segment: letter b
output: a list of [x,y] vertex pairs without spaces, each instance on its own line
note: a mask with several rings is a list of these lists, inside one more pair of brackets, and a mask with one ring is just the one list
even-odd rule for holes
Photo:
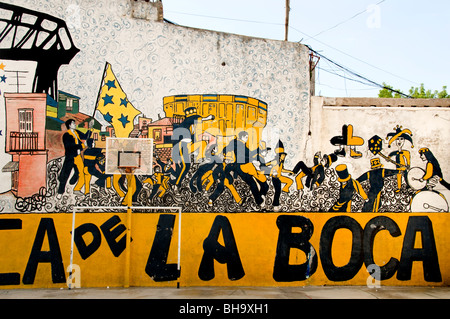
[[[310,243],[309,241],[313,233],[313,225],[310,220],[302,216],[282,215],[278,217],[276,222],[279,229],[279,233],[274,268],[273,277],[276,281],[281,282],[301,281],[306,279],[315,273],[318,264],[317,257],[314,247]],[[290,248],[296,248],[301,250],[306,254],[307,258],[305,263],[298,265],[289,265]],[[292,227],[300,227],[303,231],[300,233],[292,233]]]

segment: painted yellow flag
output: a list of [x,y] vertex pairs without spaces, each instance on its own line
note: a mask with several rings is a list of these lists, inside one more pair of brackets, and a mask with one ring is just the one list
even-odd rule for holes
[[115,136],[121,138],[128,138],[134,127],[134,120],[137,115],[142,113],[134,107],[127,98],[112,70],[111,63],[110,65],[107,61],[98,97],[96,109],[102,114],[105,120],[113,126],[115,132]]

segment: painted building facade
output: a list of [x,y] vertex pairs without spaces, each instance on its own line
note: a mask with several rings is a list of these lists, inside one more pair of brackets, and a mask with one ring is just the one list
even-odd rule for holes
[[[0,285],[7,287],[61,287],[74,278],[68,278],[69,259],[80,268],[83,286],[121,286],[222,285],[249,285],[366,284],[369,275],[367,269],[377,266],[374,277],[389,285],[448,285],[450,281],[448,227],[449,165],[445,160],[449,148],[447,124],[450,101],[416,101],[414,107],[406,100],[344,100],[311,97],[309,49],[300,44],[187,28],[164,21],[162,3],[129,0],[62,3],[51,0],[13,1],[0,3],[0,13],[5,22],[1,39],[0,78],[2,124],[0,198]],[[152,139],[151,172],[130,176],[120,173],[121,157],[141,161],[147,149],[107,151],[108,137],[127,140]],[[34,65],[19,58],[30,51],[35,53]],[[115,173],[109,173],[104,162],[116,165]],[[25,75],[24,85],[17,85],[18,73]],[[51,261],[38,257],[44,251],[52,255]],[[72,225],[72,212],[76,211],[76,223]],[[76,249],[69,255],[72,241]],[[42,246],[46,237],[50,247]],[[125,213],[132,202],[132,212]]]
[[45,135],[45,123],[47,103],[47,95],[38,93],[22,94],[17,94],[5,93],[6,116],[8,119],[6,130],[6,152],[12,155],[12,161],[4,166],[3,171],[11,171],[11,190],[17,197],[27,197],[32,195],[38,193],[41,187],[45,187],[47,179],[46,173],[47,157],[47,151]]

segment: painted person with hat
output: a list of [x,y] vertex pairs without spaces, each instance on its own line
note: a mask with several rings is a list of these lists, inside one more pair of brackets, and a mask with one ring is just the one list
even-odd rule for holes
[[247,142],[249,138],[249,133],[245,131],[240,131],[234,139],[228,143],[228,144],[223,150],[223,154],[224,158],[229,159],[231,154],[233,159],[230,163],[228,163],[225,169],[225,175],[229,177],[229,173],[234,172],[248,185],[257,205],[262,205],[264,201],[264,197],[267,193],[269,188],[266,177],[262,172],[258,170],[254,163],[259,164],[256,160],[257,150],[250,151],[250,150],[247,146]]
[[[294,168],[293,171],[294,174],[298,174],[295,179],[297,186],[297,191],[302,191],[304,187],[302,181],[302,180],[307,175],[306,182],[306,187],[312,190],[314,186],[319,187],[325,178],[325,169],[323,163],[328,163],[329,159],[331,162],[331,157],[326,157],[323,159],[320,151],[315,153],[313,162],[314,164],[312,168],[307,167],[303,161],[298,162]],[[332,155],[336,156],[335,154]]]
[[172,158],[176,164],[175,177],[176,177],[175,181],[171,181],[171,183],[177,186],[181,186],[181,183],[187,174],[191,166],[191,154],[198,150],[200,150],[199,158],[203,158],[204,154],[203,153],[206,147],[207,141],[195,141],[196,125],[204,121],[213,120],[215,116],[211,115],[205,118],[197,114],[197,109],[194,107],[189,107],[185,109],[185,119],[180,124],[175,127],[172,137],[174,144],[172,151]]
[[378,210],[381,205],[381,192],[384,186],[384,178],[395,175],[400,172],[397,170],[384,169],[381,163],[379,158],[374,158],[370,160],[371,170],[363,174],[356,180],[361,183],[367,180],[370,185],[370,189],[367,195],[369,200],[365,202],[365,203],[362,209],[363,212],[378,212]]
[[[99,189],[104,189],[106,180],[109,177],[113,176],[105,173],[105,158],[104,149],[95,147],[96,145],[95,140],[91,138],[86,140],[87,149],[84,152],[84,165],[90,175],[97,177],[95,184],[101,188]],[[85,190],[90,188],[86,185]]]
[[259,162],[259,171],[261,171],[266,175],[270,175],[270,168],[267,164],[266,161],[266,157],[271,148],[266,146],[266,142],[264,141],[260,141],[260,144],[257,150],[257,162]]
[[389,147],[391,147],[391,144],[395,142],[396,147],[397,146],[398,150],[390,153],[388,157],[395,157],[396,165],[399,171],[397,175],[397,188],[396,192],[399,192],[401,188],[402,180],[403,173],[410,167],[410,152],[402,149],[406,140],[410,142],[412,146],[410,147],[414,148],[412,137],[412,132],[408,129],[403,129],[398,124],[394,132],[388,133],[386,139],[389,139]]
[[339,197],[332,207],[330,208],[329,212],[351,212],[351,206],[353,195],[356,193],[360,195],[365,201],[368,201],[368,197],[361,185],[357,180],[352,179],[350,174],[348,172],[346,164],[339,164],[335,169],[338,176],[338,180],[340,183]]
[[[293,172],[284,168],[284,164],[287,153],[284,152],[284,146],[281,140],[279,140],[275,148],[276,158],[267,164],[267,166],[271,166],[270,173],[271,178],[272,176],[272,181],[275,191],[273,203],[274,208],[277,209],[280,204],[279,199],[280,199],[281,191],[288,193],[290,187],[293,183],[293,180],[290,178],[282,175],[282,173],[286,173],[293,174]],[[282,189],[281,187],[282,183],[286,185]]]
[[65,123],[67,130],[67,132],[63,134],[62,140],[65,151],[65,156],[62,168],[59,175],[58,179],[60,183],[57,192],[57,198],[61,199],[65,191],[66,184],[73,169],[78,178],[78,180],[73,190],[74,194],[78,194],[85,195],[80,191],[85,182],[84,173],[84,165],[81,153],[86,147],[86,140],[90,137],[94,123],[93,118],[89,123],[89,128],[90,130],[84,133],[76,129],[77,125],[74,119],[68,119]]
[[418,151],[422,160],[427,162],[425,175],[421,179],[421,181],[426,181],[430,184],[437,184],[433,182],[433,178],[436,182],[438,181],[446,188],[450,191],[450,184],[443,179],[442,171],[439,164],[437,160],[431,151],[427,148],[422,148]]

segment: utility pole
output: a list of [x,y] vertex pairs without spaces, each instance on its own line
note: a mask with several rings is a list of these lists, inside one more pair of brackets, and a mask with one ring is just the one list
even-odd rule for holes
[[286,0],[286,10],[285,27],[285,41],[288,41],[288,36],[289,22],[290,4],[290,0]]

